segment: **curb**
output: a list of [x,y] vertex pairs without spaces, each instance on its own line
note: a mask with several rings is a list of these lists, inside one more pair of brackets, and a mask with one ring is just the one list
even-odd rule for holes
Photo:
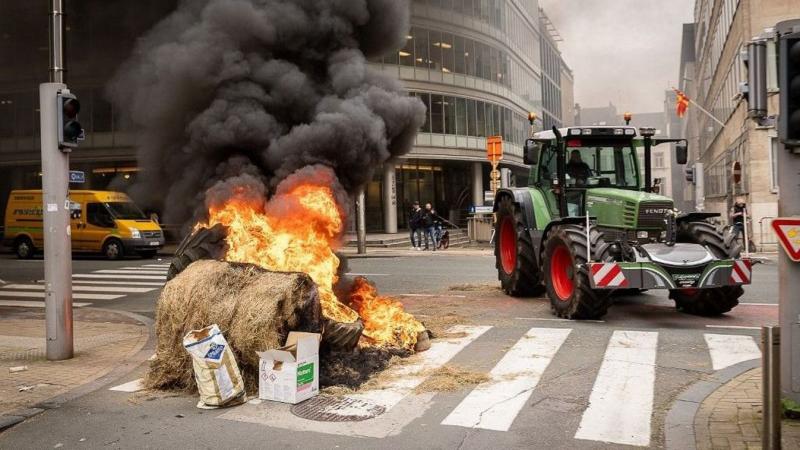
[[703,401],[712,393],[734,378],[748,371],[761,366],[760,358],[748,361],[742,362],[716,372],[710,375],[706,379],[695,382],[684,390],[676,399],[667,414],[664,425],[665,435],[665,445],[666,449],[687,450],[696,449],[696,439],[694,427],[695,416]]
[[153,320],[145,316],[125,311],[87,307],[87,309],[113,314],[118,314],[136,320],[146,327],[148,331],[148,339],[139,351],[126,361],[122,362],[108,373],[88,383],[79,386],[69,391],[36,404],[32,407],[14,410],[0,416],[0,433],[28,419],[51,409],[55,409],[68,402],[95,391],[116,380],[127,375],[150,358],[154,350],[155,337]]

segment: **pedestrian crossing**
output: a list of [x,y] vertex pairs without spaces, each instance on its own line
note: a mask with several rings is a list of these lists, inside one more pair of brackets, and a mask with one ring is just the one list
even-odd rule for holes
[[[513,328],[520,333],[513,344],[497,339],[498,335],[506,335],[509,330],[486,326],[462,326],[449,331],[461,335],[456,338],[435,340],[430,350],[414,356],[405,363],[389,369],[388,383],[377,388],[344,396],[341,408],[327,406],[326,413],[357,417],[345,425],[304,419],[293,415],[286,404],[256,401],[221,414],[222,419],[255,423],[282,428],[361,437],[384,437],[397,434],[414,420],[428,414],[424,421],[452,430],[465,429],[502,433],[530,427],[534,408],[541,399],[532,402],[531,397],[561,382],[571,385],[580,377],[586,384],[585,393],[576,388],[583,400],[577,400],[574,421],[577,426],[568,433],[577,442],[614,444],[645,447],[651,446],[653,431],[661,428],[652,424],[655,398],[664,372],[673,369],[670,364],[658,366],[659,353],[675,351],[676,338],[681,344],[678,354],[692,360],[691,364],[699,373],[710,373],[742,362],[760,358],[760,350],[751,335],[707,333],[683,330],[628,330],[591,327],[534,327],[529,329]],[[496,356],[488,373],[488,380],[454,395],[419,393],[414,390],[440,367],[454,360],[458,362],[484,359],[487,347]],[[430,417],[437,408],[430,408],[436,402],[444,403],[436,417]],[[377,410],[384,411],[376,417],[364,420]],[[577,373],[570,372],[570,367],[581,367]],[[116,390],[127,391],[128,383]]]
[[[153,264],[130,266],[113,269],[99,269],[89,273],[78,273],[72,275],[72,289],[73,307],[78,308],[92,305],[92,302],[78,302],[74,300],[101,301],[113,301],[122,299],[129,295],[146,294],[157,290],[165,283],[169,264]],[[40,280],[34,283],[12,283],[0,285],[0,306],[44,308],[46,295],[44,280]]]

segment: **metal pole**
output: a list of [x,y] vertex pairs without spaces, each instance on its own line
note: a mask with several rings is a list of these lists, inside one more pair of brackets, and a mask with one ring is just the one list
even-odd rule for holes
[[59,360],[73,358],[73,342],[71,234],[69,212],[68,184],[69,156],[58,149],[57,136],[57,93],[67,87],[62,83],[42,83],[40,88],[41,151],[42,161],[42,193],[44,218],[43,222],[46,325],[46,356],[48,360]]
[[779,450],[781,446],[781,424],[782,414],[780,380],[780,327],[763,326],[762,331],[762,347],[763,351],[762,364],[762,396],[763,400],[762,409],[762,448],[766,450]]
[[50,14],[51,18],[50,23],[50,38],[49,42],[50,58],[50,81],[56,83],[64,83],[64,43],[63,38],[64,34],[63,13],[63,0],[51,0],[50,4],[51,8]]
[[366,228],[365,211],[365,195],[363,187],[359,192],[357,196],[356,206],[357,210],[357,240],[358,254],[366,254],[366,233],[365,226]]
[[744,207],[743,213],[744,227],[743,232],[744,230],[744,241],[745,257],[750,257],[749,237],[748,226],[748,221],[747,206]]
[[704,164],[699,162],[695,163],[695,198],[696,206],[695,204],[696,211],[701,212],[705,210],[704,169]]
[[383,186],[383,202],[384,232],[388,234],[394,234],[398,232],[397,202],[396,187],[396,169],[394,163],[389,162],[384,165],[382,188]]

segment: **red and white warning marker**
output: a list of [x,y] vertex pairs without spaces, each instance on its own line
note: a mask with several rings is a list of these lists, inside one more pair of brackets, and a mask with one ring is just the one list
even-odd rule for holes
[[776,234],[780,243],[791,260],[796,262],[800,262],[800,218],[777,218],[772,221],[772,227]]
[[752,262],[748,259],[743,259],[741,260],[735,260],[731,273],[731,282],[735,284],[750,284],[752,277]]
[[615,263],[591,263],[591,269],[593,281],[596,288],[627,287],[629,283],[619,265]]

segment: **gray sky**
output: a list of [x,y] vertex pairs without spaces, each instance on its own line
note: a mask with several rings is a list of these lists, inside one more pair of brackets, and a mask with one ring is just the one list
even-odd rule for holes
[[692,22],[693,16],[694,0],[539,0],[540,4],[565,40],[559,45],[565,60],[574,73],[576,101],[584,107],[606,106],[610,101],[616,105],[619,112],[651,112],[663,110],[664,90],[677,84],[682,30],[682,24]]

